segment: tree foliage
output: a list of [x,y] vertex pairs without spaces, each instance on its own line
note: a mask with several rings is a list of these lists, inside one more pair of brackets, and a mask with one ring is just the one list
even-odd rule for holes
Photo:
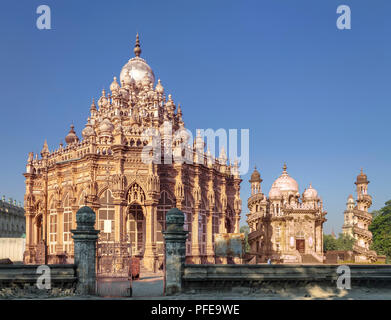
[[372,222],[369,228],[373,235],[373,241],[371,247],[371,249],[376,251],[378,255],[386,255],[389,260],[391,257],[391,200],[386,202],[384,207],[372,213],[374,217]]
[[331,235],[324,234],[323,239],[323,247],[324,251],[328,251],[337,250],[337,242],[335,238]]
[[240,227],[240,233],[244,233],[245,235],[245,252],[249,252],[250,251],[250,247],[248,241],[248,237],[249,231],[250,231],[248,226],[244,226]]
[[347,251],[351,251],[353,247],[355,240],[354,238],[347,235],[339,234],[339,238],[335,238],[331,235],[327,235],[325,234],[323,238],[323,241],[324,251],[331,251],[336,250]]
[[352,237],[348,235],[340,234],[339,235],[339,236],[337,240],[336,239],[337,245],[337,250],[350,251],[352,251],[353,250],[353,246],[356,240]]

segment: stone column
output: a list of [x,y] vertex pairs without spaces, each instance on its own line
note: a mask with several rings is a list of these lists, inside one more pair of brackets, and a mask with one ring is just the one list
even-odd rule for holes
[[192,259],[192,263],[197,264],[201,263],[200,255],[199,236],[199,206],[200,205],[196,204],[193,211],[192,218],[192,225],[191,223],[192,229],[191,239],[192,241],[191,251]]
[[156,242],[154,236],[154,227],[156,218],[157,204],[155,201],[146,201],[145,210],[146,222],[145,220],[146,226],[145,248],[144,259],[144,266],[150,271],[156,272],[156,262],[157,258],[156,253]]
[[184,213],[177,208],[174,208],[166,213],[166,231],[164,232],[165,248],[165,267],[164,290],[165,295],[173,295],[182,291],[182,280],[186,255],[186,241],[188,232],[184,230]]
[[207,262],[212,264],[215,263],[214,251],[213,244],[213,210],[211,207],[210,209],[207,213],[206,220],[206,246]]
[[56,209],[57,215],[57,243],[55,247],[55,254],[61,254],[64,252],[63,243],[63,215],[64,209],[62,208],[58,208]]
[[84,206],[77,211],[76,216],[77,228],[71,231],[73,234],[72,238],[74,239],[74,251],[75,263],[77,267],[77,273],[78,279],[76,291],[78,294],[85,295],[96,295],[96,243],[98,236],[99,230],[95,230],[94,226],[96,218],[94,211],[90,207]]

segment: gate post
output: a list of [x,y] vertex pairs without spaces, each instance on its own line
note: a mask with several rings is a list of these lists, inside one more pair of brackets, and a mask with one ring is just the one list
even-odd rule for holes
[[98,236],[99,230],[95,230],[94,225],[96,219],[94,211],[88,206],[84,206],[77,211],[76,216],[77,228],[71,231],[73,234],[72,238],[74,239],[74,258],[77,269],[77,273],[78,279],[76,291],[78,294],[87,295],[96,295],[96,243]]
[[165,248],[165,268],[164,289],[165,295],[173,295],[182,291],[182,278],[184,269],[186,252],[186,241],[188,232],[184,230],[184,213],[177,208],[173,208],[166,213],[166,231],[164,232]]

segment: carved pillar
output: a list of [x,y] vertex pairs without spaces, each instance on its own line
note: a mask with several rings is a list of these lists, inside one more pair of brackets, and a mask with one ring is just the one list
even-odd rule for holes
[[163,231],[165,243],[165,266],[164,289],[164,295],[173,295],[182,291],[182,280],[186,255],[186,247],[187,231],[184,231],[184,214],[178,208],[174,208],[166,213],[166,223],[167,227],[165,233]]
[[156,243],[154,235],[155,233],[154,227],[157,213],[157,202],[152,200],[148,200],[150,201],[146,201],[145,205],[146,227],[145,250],[143,262],[146,268],[151,271],[156,272],[156,262],[157,258],[156,251]]
[[77,271],[78,281],[76,291],[78,294],[85,295],[96,295],[96,243],[98,236],[99,230],[95,230],[94,225],[96,220],[96,216],[94,212],[91,208],[84,206],[78,210],[76,216],[77,224],[77,228],[70,231],[73,233],[74,245],[75,263],[77,267]]
[[206,225],[207,223],[206,230],[206,246],[207,262],[210,263],[215,263],[214,251],[213,242],[213,208],[211,208],[207,211],[206,218]]
[[63,213],[64,209],[62,208],[58,208],[56,209],[57,215],[57,243],[55,248],[57,254],[63,253]]
[[196,264],[200,264],[201,262],[200,254],[199,235],[199,203],[195,205],[192,216],[192,225],[191,223],[192,229],[191,239],[192,241],[191,251],[192,259],[192,263]]

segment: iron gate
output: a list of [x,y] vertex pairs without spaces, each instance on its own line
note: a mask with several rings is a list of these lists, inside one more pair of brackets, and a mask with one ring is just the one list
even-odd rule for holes
[[131,276],[131,247],[129,243],[125,242],[112,242],[98,241],[97,246],[97,262],[96,264],[97,268],[96,272],[97,280],[97,291],[100,296],[131,296],[132,291],[131,286],[132,277]]

